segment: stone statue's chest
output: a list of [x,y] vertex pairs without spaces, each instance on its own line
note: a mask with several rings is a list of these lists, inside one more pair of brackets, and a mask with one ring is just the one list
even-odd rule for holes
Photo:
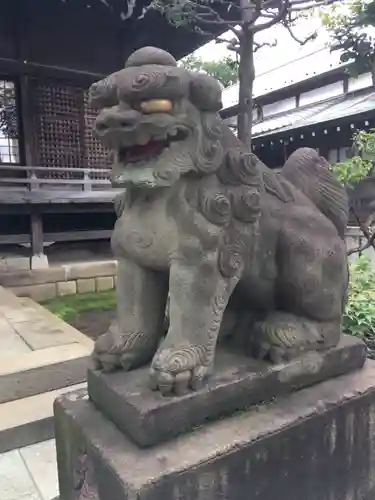
[[155,269],[165,269],[169,267],[170,256],[175,247],[176,235],[175,226],[172,218],[166,216],[166,200],[161,199],[148,203],[134,204],[130,209],[126,209],[116,224],[112,239],[112,246],[116,255],[131,259],[138,263],[142,266],[151,267]]

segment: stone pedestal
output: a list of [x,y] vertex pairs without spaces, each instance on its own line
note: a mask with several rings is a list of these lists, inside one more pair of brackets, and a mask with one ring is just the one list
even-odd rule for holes
[[[369,360],[363,369],[287,394],[291,390],[316,382],[327,357],[331,356],[331,368],[348,359],[357,361],[357,369],[362,365],[364,351],[359,342],[346,340],[346,348],[337,348],[336,354],[325,354],[319,370],[316,356],[310,364],[296,362],[263,370],[253,388],[273,374],[272,380],[278,394],[267,393],[267,403],[255,405],[256,397],[248,407],[250,400],[245,389],[249,389],[250,372],[242,367],[230,376],[230,360],[218,366],[215,378],[201,391],[179,398],[166,399],[147,391],[143,386],[143,370],[138,371],[138,401],[136,387],[137,372],[130,374],[99,375],[95,372],[90,373],[89,388],[96,400],[95,404],[82,390],[55,401],[55,418],[60,490],[60,500],[345,500],[373,500],[375,494],[375,362]],[[224,418],[217,418],[223,413],[214,402],[220,400],[220,394],[229,393],[229,386],[239,402],[242,393],[243,403],[236,403],[238,411]],[[110,397],[127,402],[117,408],[125,423],[119,417],[113,422],[114,409],[104,412],[100,405]],[[167,441],[161,415],[168,419],[172,435],[179,435]],[[93,390],[95,384],[107,386],[107,399],[103,399],[103,392]],[[224,414],[235,408],[223,398]],[[182,426],[179,405],[188,413]],[[303,379],[303,372],[314,373],[314,377]],[[132,425],[143,414],[143,425]],[[162,430],[159,439],[155,438],[158,424]],[[122,377],[124,390],[120,391],[119,377]],[[147,434],[147,426],[153,426],[153,431]],[[147,437],[144,441],[140,436],[143,430]],[[189,408],[200,416],[194,418]],[[185,424],[188,420],[192,424],[189,430]],[[160,399],[157,406],[152,397]],[[216,408],[210,416],[209,407]],[[173,421],[173,413],[180,417]],[[153,446],[143,447],[150,444],[150,435]]]

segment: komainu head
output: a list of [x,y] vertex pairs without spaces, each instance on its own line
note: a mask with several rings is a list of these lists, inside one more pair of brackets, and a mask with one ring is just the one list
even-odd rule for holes
[[92,104],[100,110],[95,126],[95,132],[105,146],[113,151],[112,181],[115,186],[124,187],[131,185],[141,187],[171,186],[182,176],[189,172],[201,175],[212,173],[218,169],[223,159],[222,133],[223,128],[217,113],[221,107],[221,89],[219,83],[208,75],[190,72],[178,66],[175,60],[168,52],[152,47],[145,47],[133,53],[128,59],[124,69],[92,85],[90,95]]

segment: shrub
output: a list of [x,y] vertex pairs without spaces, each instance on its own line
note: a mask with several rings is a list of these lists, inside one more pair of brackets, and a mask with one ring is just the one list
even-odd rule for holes
[[344,332],[361,338],[368,345],[368,354],[370,358],[375,359],[375,271],[369,259],[363,256],[359,256],[355,261],[350,264],[350,273],[349,296],[348,302],[343,320],[343,326]]

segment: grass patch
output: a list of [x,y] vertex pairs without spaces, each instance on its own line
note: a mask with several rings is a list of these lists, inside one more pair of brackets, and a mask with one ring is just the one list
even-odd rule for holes
[[116,309],[116,292],[114,290],[100,292],[74,295],[56,298],[43,303],[43,306],[60,318],[69,323],[75,320],[81,314],[91,311],[107,311]]

